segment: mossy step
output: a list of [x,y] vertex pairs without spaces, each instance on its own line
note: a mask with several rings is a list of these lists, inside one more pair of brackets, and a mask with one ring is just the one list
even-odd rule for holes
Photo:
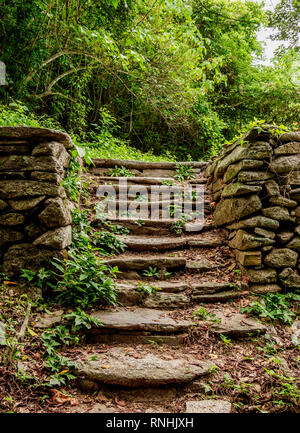
[[124,167],[128,169],[136,169],[140,170],[149,169],[175,169],[179,165],[187,166],[195,168],[207,168],[208,162],[201,161],[177,162],[149,162],[134,160],[105,159],[93,158],[92,161],[92,166],[97,167],[113,168],[118,167]]

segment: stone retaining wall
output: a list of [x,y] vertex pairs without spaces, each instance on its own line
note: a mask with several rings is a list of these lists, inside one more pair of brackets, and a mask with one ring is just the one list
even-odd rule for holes
[[214,223],[218,226],[225,226],[228,230],[228,245],[235,250],[236,258],[243,273],[248,276],[251,290],[258,293],[269,291],[278,291],[282,289],[300,289],[300,262],[299,258],[300,254],[300,132],[289,132],[278,136],[275,126],[266,125],[262,128],[254,128],[234,143],[224,148],[208,167],[206,172],[214,199],[217,203],[214,214]]
[[64,188],[60,185],[70,160],[69,150],[74,146],[71,139],[67,134],[54,130],[21,126],[19,127],[0,127],[0,263],[1,271],[9,277],[17,277],[22,269],[37,270],[44,266],[48,267],[53,257],[63,258],[65,249],[71,242],[71,213],[72,203],[68,201]]

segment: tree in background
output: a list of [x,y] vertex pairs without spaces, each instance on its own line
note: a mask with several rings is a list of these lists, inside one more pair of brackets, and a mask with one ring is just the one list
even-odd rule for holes
[[[269,122],[293,124],[297,121],[297,84],[295,78],[296,53],[291,49],[270,67],[253,65],[253,57],[261,55],[261,47],[256,38],[256,32],[260,25],[267,25],[267,18],[260,4],[249,0],[85,0],[0,0],[0,58],[6,65],[8,86],[0,88],[0,97],[5,104],[17,99],[39,116],[50,116],[67,130],[88,141],[98,132],[106,133],[107,127],[122,139],[130,140],[132,145],[143,151],[151,149],[159,155],[170,151],[179,159],[196,158],[213,152],[255,118],[263,118]],[[274,16],[270,22],[277,26]]]

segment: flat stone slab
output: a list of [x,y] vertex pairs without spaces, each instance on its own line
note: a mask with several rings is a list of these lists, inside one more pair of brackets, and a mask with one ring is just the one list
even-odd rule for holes
[[125,270],[129,269],[138,270],[145,269],[150,267],[167,268],[175,268],[184,267],[186,263],[186,259],[182,258],[172,257],[151,257],[147,258],[133,257],[127,257],[129,258],[111,259],[106,261],[106,264],[112,266],[116,266],[120,269],[125,269]]
[[146,297],[143,303],[144,306],[148,308],[180,308],[188,306],[190,302],[190,298],[183,294],[173,293],[166,293],[156,292],[156,293]]
[[189,413],[231,413],[231,409],[232,407],[231,403],[225,400],[204,400],[200,401],[187,401],[186,404],[186,412]]
[[211,262],[208,260],[204,258],[200,259],[202,260],[191,260],[187,261],[186,265],[186,269],[191,270],[199,270],[199,271],[203,270],[207,270],[214,269],[219,266],[217,263]]
[[186,240],[183,238],[177,237],[179,238],[163,237],[153,237],[131,236],[118,236],[118,239],[122,241],[130,250],[141,251],[154,251],[170,249],[186,246]]
[[239,298],[241,296],[241,292],[240,291],[228,290],[229,291],[224,291],[216,293],[209,293],[201,295],[192,295],[192,300],[199,303],[203,302],[208,303],[212,302],[213,303],[222,302],[226,302],[235,299]]
[[259,322],[254,319],[249,318],[242,314],[234,314],[233,316],[227,317],[221,313],[217,312],[216,315],[217,318],[221,319],[221,323],[214,323],[210,329],[213,333],[218,334],[222,334],[227,335],[233,337],[246,337],[250,335],[258,335],[266,332],[266,327]]
[[220,239],[201,239],[197,240],[189,240],[188,242],[188,246],[194,247],[211,248],[217,247],[223,245],[225,245],[225,241],[224,241]]
[[148,309],[146,308],[137,308],[132,310],[121,308],[117,310],[104,310],[91,314],[104,324],[99,328],[100,332],[105,329],[123,330],[132,331],[145,331],[160,332],[164,333],[169,332],[173,333],[187,331],[193,323],[186,321],[176,321],[170,317],[166,311]]
[[203,283],[196,283],[192,284],[192,294],[195,295],[200,295],[217,293],[222,291],[231,289],[233,285],[229,282],[205,282]]
[[210,362],[200,361],[195,358],[167,360],[162,359],[152,354],[148,354],[140,359],[136,359],[119,348],[116,348],[111,350],[105,359],[99,359],[92,361],[79,362],[76,371],[77,376],[83,376],[87,379],[100,383],[112,385],[117,385],[129,387],[137,387],[156,386],[174,384],[184,384],[204,375],[208,374],[212,365]]

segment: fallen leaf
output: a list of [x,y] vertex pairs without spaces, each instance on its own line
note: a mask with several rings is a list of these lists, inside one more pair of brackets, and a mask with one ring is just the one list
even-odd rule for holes
[[61,404],[69,403],[72,406],[78,405],[78,400],[75,398],[63,393],[63,392],[54,389],[50,390],[54,393],[52,400],[54,403]]
[[15,285],[18,283],[14,282],[8,281],[4,281],[2,282],[6,285]]
[[101,366],[101,368],[106,369],[110,368],[110,365],[105,365]]
[[116,404],[123,407],[126,406],[126,402],[122,400],[118,400],[118,397],[115,397],[115,400]]

